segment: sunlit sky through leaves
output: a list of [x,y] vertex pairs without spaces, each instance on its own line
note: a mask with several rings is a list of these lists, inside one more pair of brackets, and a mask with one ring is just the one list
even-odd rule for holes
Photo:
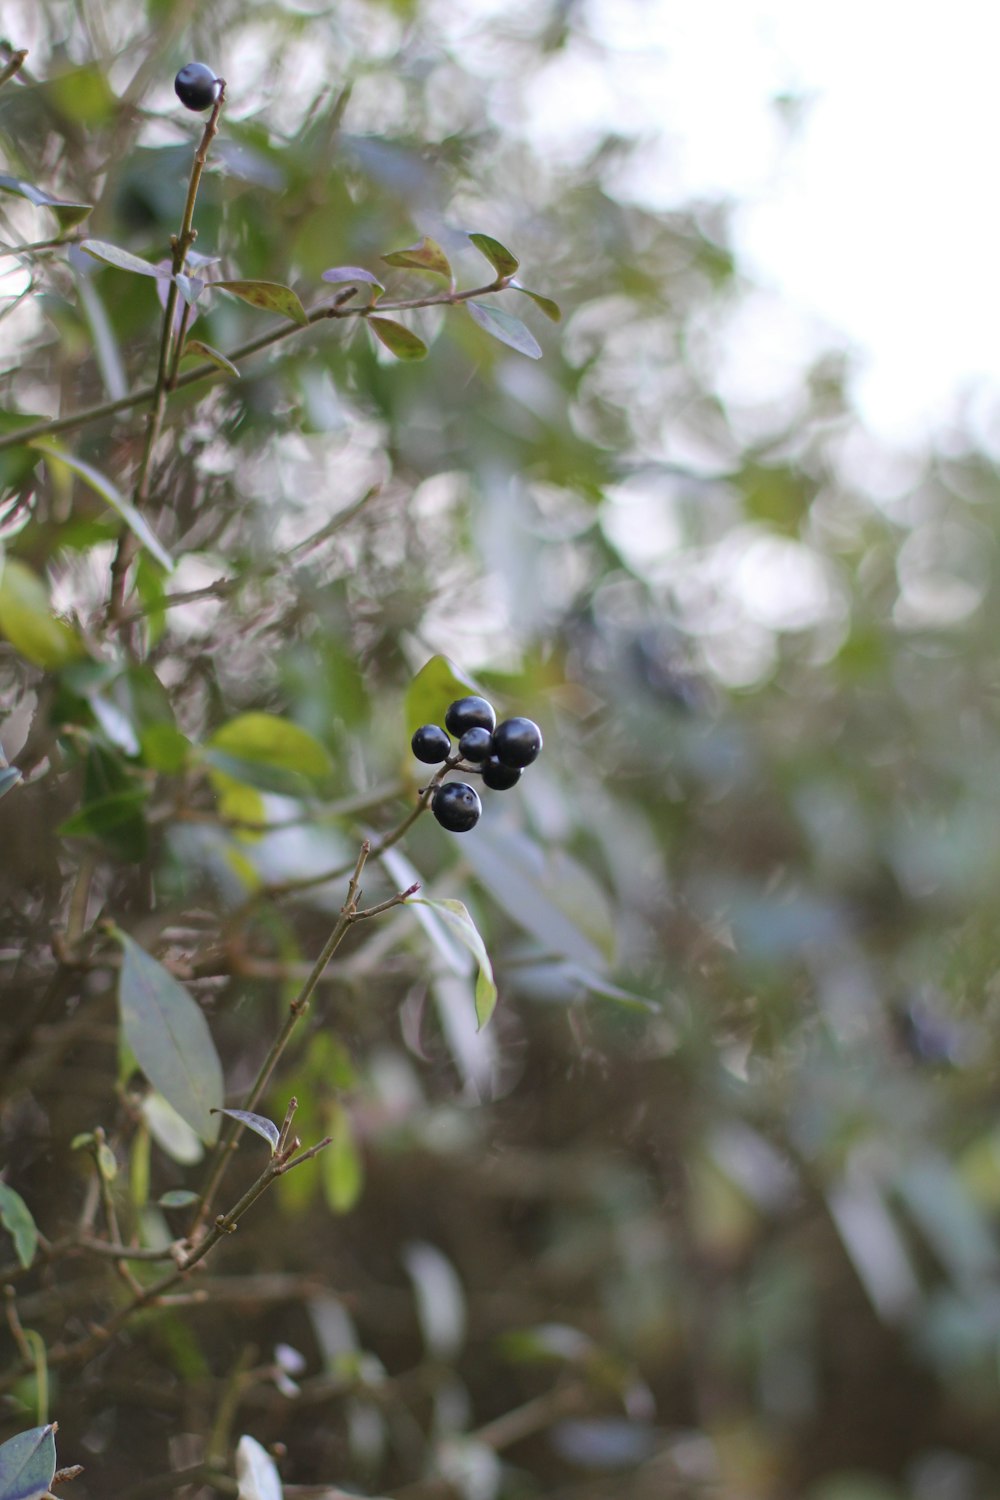
[[[859,355],[854,391],[866,421],[884,436],[911,444],[942,428],[971,388],[986,384],[973,411],[983,425],[1000,400],[1000,293],[996,292],[998,96],[1000,10],[979,0],[956,0],[947,7],[852,0],[706,0],[679,6],[664,0],[592,0],[573,14],[579,38],[557,54],[532,85],[525,128],[559,154],[612,125],[647,142],[619,191],[666,208],[700,197],[735,200],[737,245],[747,268],[791,303],[821,344],[839,336]],[[756,347],[737,361],[748,384],[758,361],[771,382],[776,361],[792,380],[807,342],[785,314],[752,330]]]

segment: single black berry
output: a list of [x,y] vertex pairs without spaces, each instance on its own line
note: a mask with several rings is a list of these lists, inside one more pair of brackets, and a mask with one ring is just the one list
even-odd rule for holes
[[480,798],[474,789],[465,782],[449,782],[441,785],[434,794],[432,811],[439,824],[448,831],[463,832],[471,830],[479,820],[482,810]]
[[411,749],[416,758],[425,764],[437,764],[445,760],[451,752],[451,740],[445,731],[437,725],[429,724],[417,728],[411,739]]
[[483,763],[481,774],[484,785],[493,790],[501,791],[512,788],[520,779],[522,775],[522,770],[505,764],[492,756]]
[[515,717],[504,721],[496,727],[493,738],[494,756],[505,765],[514,768],[525,768],[538,757],[543,743],[540,729],[532,720],[522,717]]
[[446,713],[445,722],[447,728],[453,735],[460,737],[472,728],[483,727],[492,732],[497,720],[493,708],[484,698],[477,696],[468,696],[452,702]]
[[460,739],[458,748],[461,756],[470,762],[477,763],[487,759],[492,752],[492,733],[483,726],[476,726],[466,731]]
[[216,100],[220,83],[212,69],[203,63],[191,62],[182,67],[177,74],[174,83],[175,91],[181,103],[187,108],[193,111],[202,111],[210,107]]

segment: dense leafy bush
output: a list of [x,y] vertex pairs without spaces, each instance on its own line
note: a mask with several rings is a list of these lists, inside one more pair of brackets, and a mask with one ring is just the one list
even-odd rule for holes
[[[48,4],[12,8],[2,66],[0,500],[0,826],[3,1278],[8,1294],[0,1497],[43,1495],[60,1458],[85,1467],[73,1493],[153,1495],[196,1483],[221,1493],[437,1496],[981,1496],[996,1485],[1000,1143],[992,1109],[997,1005],[994,629],[998,482],[993,460],[960,432],[919,463],[879,452],[850,413],[843,358],[823,355],[792,389],[748,399],[731,375],[733,320],[758,295],[737,276],[718,209],[656,215],[618,195],[631,144],[613,136],[545,160],[520,127],[523,98],[590,42],[572,6],[466,23],[428,2],[305,7]],[[464,777],[483,773],[482,816],[433,802],[450,749],[417,733],[473,694],[520,727],[465,745]],[[195,55],[227,81],[197,119],[174,97],[173,77]]]

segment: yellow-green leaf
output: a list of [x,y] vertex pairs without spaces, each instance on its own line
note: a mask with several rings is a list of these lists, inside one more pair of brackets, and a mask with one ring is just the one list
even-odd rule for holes
[[412,897],[407,900],[406,905],[423,905],[435,911],[438,915],[473,955],[478,965],[478,973],[475,991],[477,1029],[482,1029],[492,1017],[497,1002],[497,992],[491,962],[481,936],[464,904],[458,900]]
[[290,288],[281,284],[260,280],[226,280],[213,283],[213,288],[227,291],[253,306],[282,315],[301,326],[308,325],[308,317],[297,294]]
[[15,559],[0,560],[0,631],[24,659],[47,670],[54,670],[85,655],[84,647],[77,635],[67,624],[54,615],[45,584],[26,565]]
[[367,321],[373,333],[386,348],[397,358],[404,361],[412,361],[424,359],[428,352],[427,346],[419,336],[403,325],[393,320],[379,316],[368,316]]
[[398,251],[383,255],[381,259],[390,266],[414,269],[440,275],[452,281],[452,271],[449,261],[440,246],[431,238],[424,236],[415,244]]

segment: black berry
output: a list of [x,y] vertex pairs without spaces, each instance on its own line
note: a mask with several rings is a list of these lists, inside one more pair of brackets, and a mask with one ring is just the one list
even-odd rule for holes
[[468,761],[476,763],[487,759],[492,752],[492,733],[483,726],[477,726],[466,731],[460,739],[458,748],[461,756]]
[[174,85],[176,94],[183,105],[193,111],[202,111],[210,107],[216,100],[220,81],[211,68],[201,62],[191,62],[182,67],[176,76]]
[[542,747],[542,736],[539,727],[532,720],[522,717],[516,717],[504,721],[496,727],[493,738],[493,747],[496,758],[506,766],[514,768],[525,768],[538,757]]
[[437,725],[427,724],[417,729],[411,738],[411,749],[416,758],[425,764],[437,764],[445,760],[451,752],[451,740],[445,731]]
[[492,756],[483,763],[481,774],[484,785],[493,790],[501,791],[512,788],[520,779],[522,775],[522,769],[509,766],[498,760],[496,756]]
[[461,737],[471,728],[482,727],[491,732],[496,724],[496,717],[493,708],[484,698],[477,696],[468,696],[453,702],[447,710],[445,721],[446,727],[454,736]]
[[482,810],[480,798],[474,789],[465,782],[450,782],[442,785],[435,792],[432,805],[433,814],[441,826],[451,832],[463,832],[471,830],[479,820]]

